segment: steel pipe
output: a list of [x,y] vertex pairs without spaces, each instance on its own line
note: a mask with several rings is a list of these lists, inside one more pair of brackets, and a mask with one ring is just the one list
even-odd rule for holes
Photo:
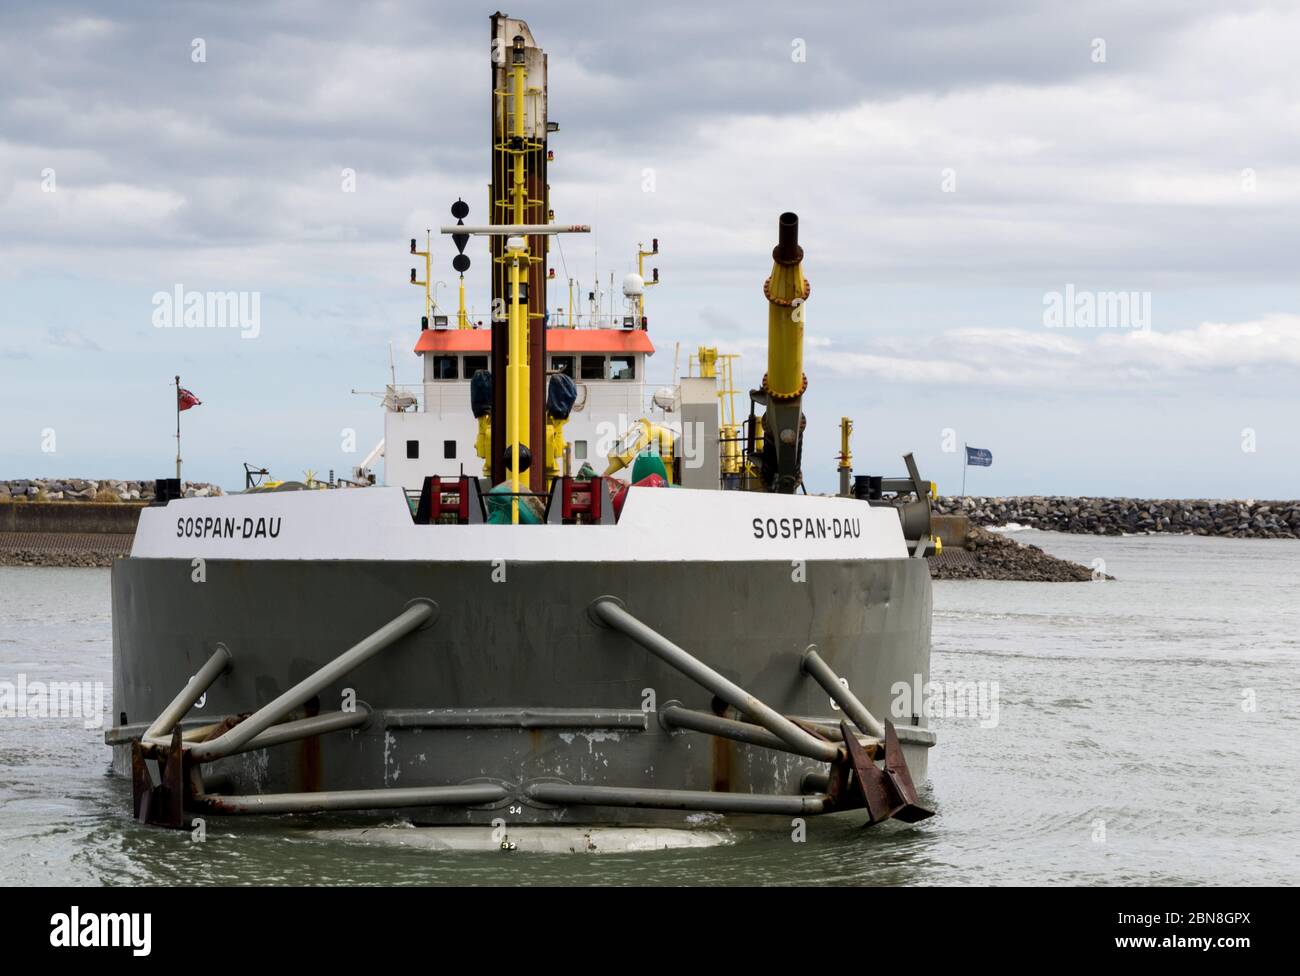
[[623,729],[646,731],[647,714],[639,709],[598,709],[542,707],[529,708],[487,707],[482,708],[396,709],[381,710],[375,717],[386,728],[410,728],[539,729]]
[[293,793],[258,795],[226,795],[202,794],[196,797],[197,802],[213,812],[240,814],[268,814],[429,806],[471,806],[495,802],[510,796],[504,787],[491,784],[477,784],[416,788],[387,788],[306,793]]
[[843,742],[843,735],[838,725],[830,725],[823,719],[813,719],[794,716],[791,720],[796,720],[805,727],[810,726],[818,733],[833,742]]
[[870,712],[824,661],[817,652],[815,645],[809,645],[802,660],[802,670],[814,678],[864,734],[883,740],[885,735],[884,727]]
[[211,656],[144,733],[143,740],[162,740],[164,744],[176,726],[211,685],[229,666],[232,660],[231,654],[224,644],[218,643]]
[[630,614],[613,597],[598,597],[590,606],[590,611],[597,620],[624,634],[726,702],[752,718],[798,753],[829,762],[837,759],[838,748],[814,737],[756,698]]
[[367,723],[370,718],[370,709],[360,704],[354,712],[334,711],[274,725],[250,740],[230,755],[271,747],[340,730],[359,727]]
[[432,620],[438,608],[432,600],[417,600],[395,618],[350,648],[215,740],[197,744],[190,751],[191,757],[200,762],[215,760],[240,751],[255,737],[277,723],[289,713],[378,653],[427,622]]
[[560,805],[571,804],[598,806],[692,810],[728,813],[776,814],[785,815],[815,815],[826,811],[825,796],[787,796],[683,790],[587,786],[540,782],[529,787],[526,794],[540,802]]
[[660,720],[668,726],[691,730],[732,740],[825,761],[819,749],[817,754],[794,749],[791,745],[767,730],[751,723],[737,721],[678,706],[669,706],[659,711]]
[[800,785],[800,792],[807,794],[818,794],[828,792],[830,785],[830,773],[810,771],[803,775]]

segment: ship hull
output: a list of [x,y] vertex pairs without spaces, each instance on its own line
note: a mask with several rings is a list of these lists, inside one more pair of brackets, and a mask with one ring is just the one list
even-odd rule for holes
[[357,707],[370,709],[367,725],[204,764],[207,791],[246,795],[491,783],[505,787],[506,799],[482,806],[410,808],[401,813],[418,823],[684,823],[687,811],[539,803],[528,796],[531,784],[550,783],[783,795],[800,795],[805,773],[826,772],[826,765],[781,751],[665,727],[658,716],[671,703],[707,713],[721,709],[708,691],[622,634],[599,625],[588,612],[593,599],[609,595],[681,648],[785,715],[838,724],[843,715],[799,665],[810,644],[875,715],[894,720],[915,782],[925,780],[930,736],[923,717],[896,713],[894,686],[922,687],[929,677],[931,590],[926,560],[912,558],[690,561],[595,559],[438,561],[434,552],[429,560],[336,559],[130,558],[116,562],[112,579],[115,727],[108,733],[117,772],[130,775],[131,745],[221,643],[233,661],[184,720],[183,730],[252,711],[266,704],[397,615],[415,598],[433,600],[439,608],[432,625],[408,634],[327,688],[290,717]]

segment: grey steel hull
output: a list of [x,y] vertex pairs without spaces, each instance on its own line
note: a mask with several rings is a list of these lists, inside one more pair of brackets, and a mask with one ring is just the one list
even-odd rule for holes
[[810,643],[875,715],[895,721],[915,782],[925,780],[929,736],[923,717],[893,715],[891,686],[929,678],[931,590],[925,559],[809,561],[800,568],[783,561],[717,562],[558,561],[509,563],[328,560],[207,560],[202,583],[188,560],[132,558],[116,562],[112,579],[115,728],[108,733],[117,772],[130,775],[130,746],[222,642],[234,660],[181,727],[210,724],[264,705],[387,621],[417,596],[435,600],[440,610],[432,626],[407,635],[325,691],[296,715],[347,708],[352,698],[373,710],[367,726],[215,761],[202,767],[210,793],[257,794],[492,783],[507,787],[508,798],[483,807],[418,807],[404,812],[417,822],[445,824],[530,823],[660,823],[685,821],[689,812],[542,803],[526,795],[530,784],[549,783],[796,795],[805,773],[826,772],[826,764],[770,749],[663,727],[657,713],[672,701],[705,712],[714,710],[710,693],[624,636],[592,621],[587,608],[600,595],[614,595],[634,614],[723,675],[786,715],[838,722],[842,715],[799,664]]

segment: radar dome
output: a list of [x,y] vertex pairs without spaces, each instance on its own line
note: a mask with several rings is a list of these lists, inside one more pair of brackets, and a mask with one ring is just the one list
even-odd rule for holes
[[672,412],[675,406],[676,400],[676,391],[672,388],[664,387],[656,391],[652,399],[655,405],[659,407],[666,412]]
[[623,280],[622,290],[625,297],[632,298],[644,295],[644,280],[638,273],[629,273]]

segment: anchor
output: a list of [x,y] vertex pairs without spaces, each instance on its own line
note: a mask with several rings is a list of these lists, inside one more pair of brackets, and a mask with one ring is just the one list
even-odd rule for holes
[[892,722],[885,721],[884,768],[877,767],[871,754],[857,739],[845,721],[841,721],[847,762],[836,764],[845,775],[851,768],[853,785],[868,815],[867,827],[894,817],[910,824],[934,816],[934,811],[921,805]]
[[178,726],[173,732],[169,744],[165,746],[137,741],[132,743],[133,814],[140,823],[178,828],[184,826],[184,811],[186,798],[187,764],[182,748],[181,732]]

